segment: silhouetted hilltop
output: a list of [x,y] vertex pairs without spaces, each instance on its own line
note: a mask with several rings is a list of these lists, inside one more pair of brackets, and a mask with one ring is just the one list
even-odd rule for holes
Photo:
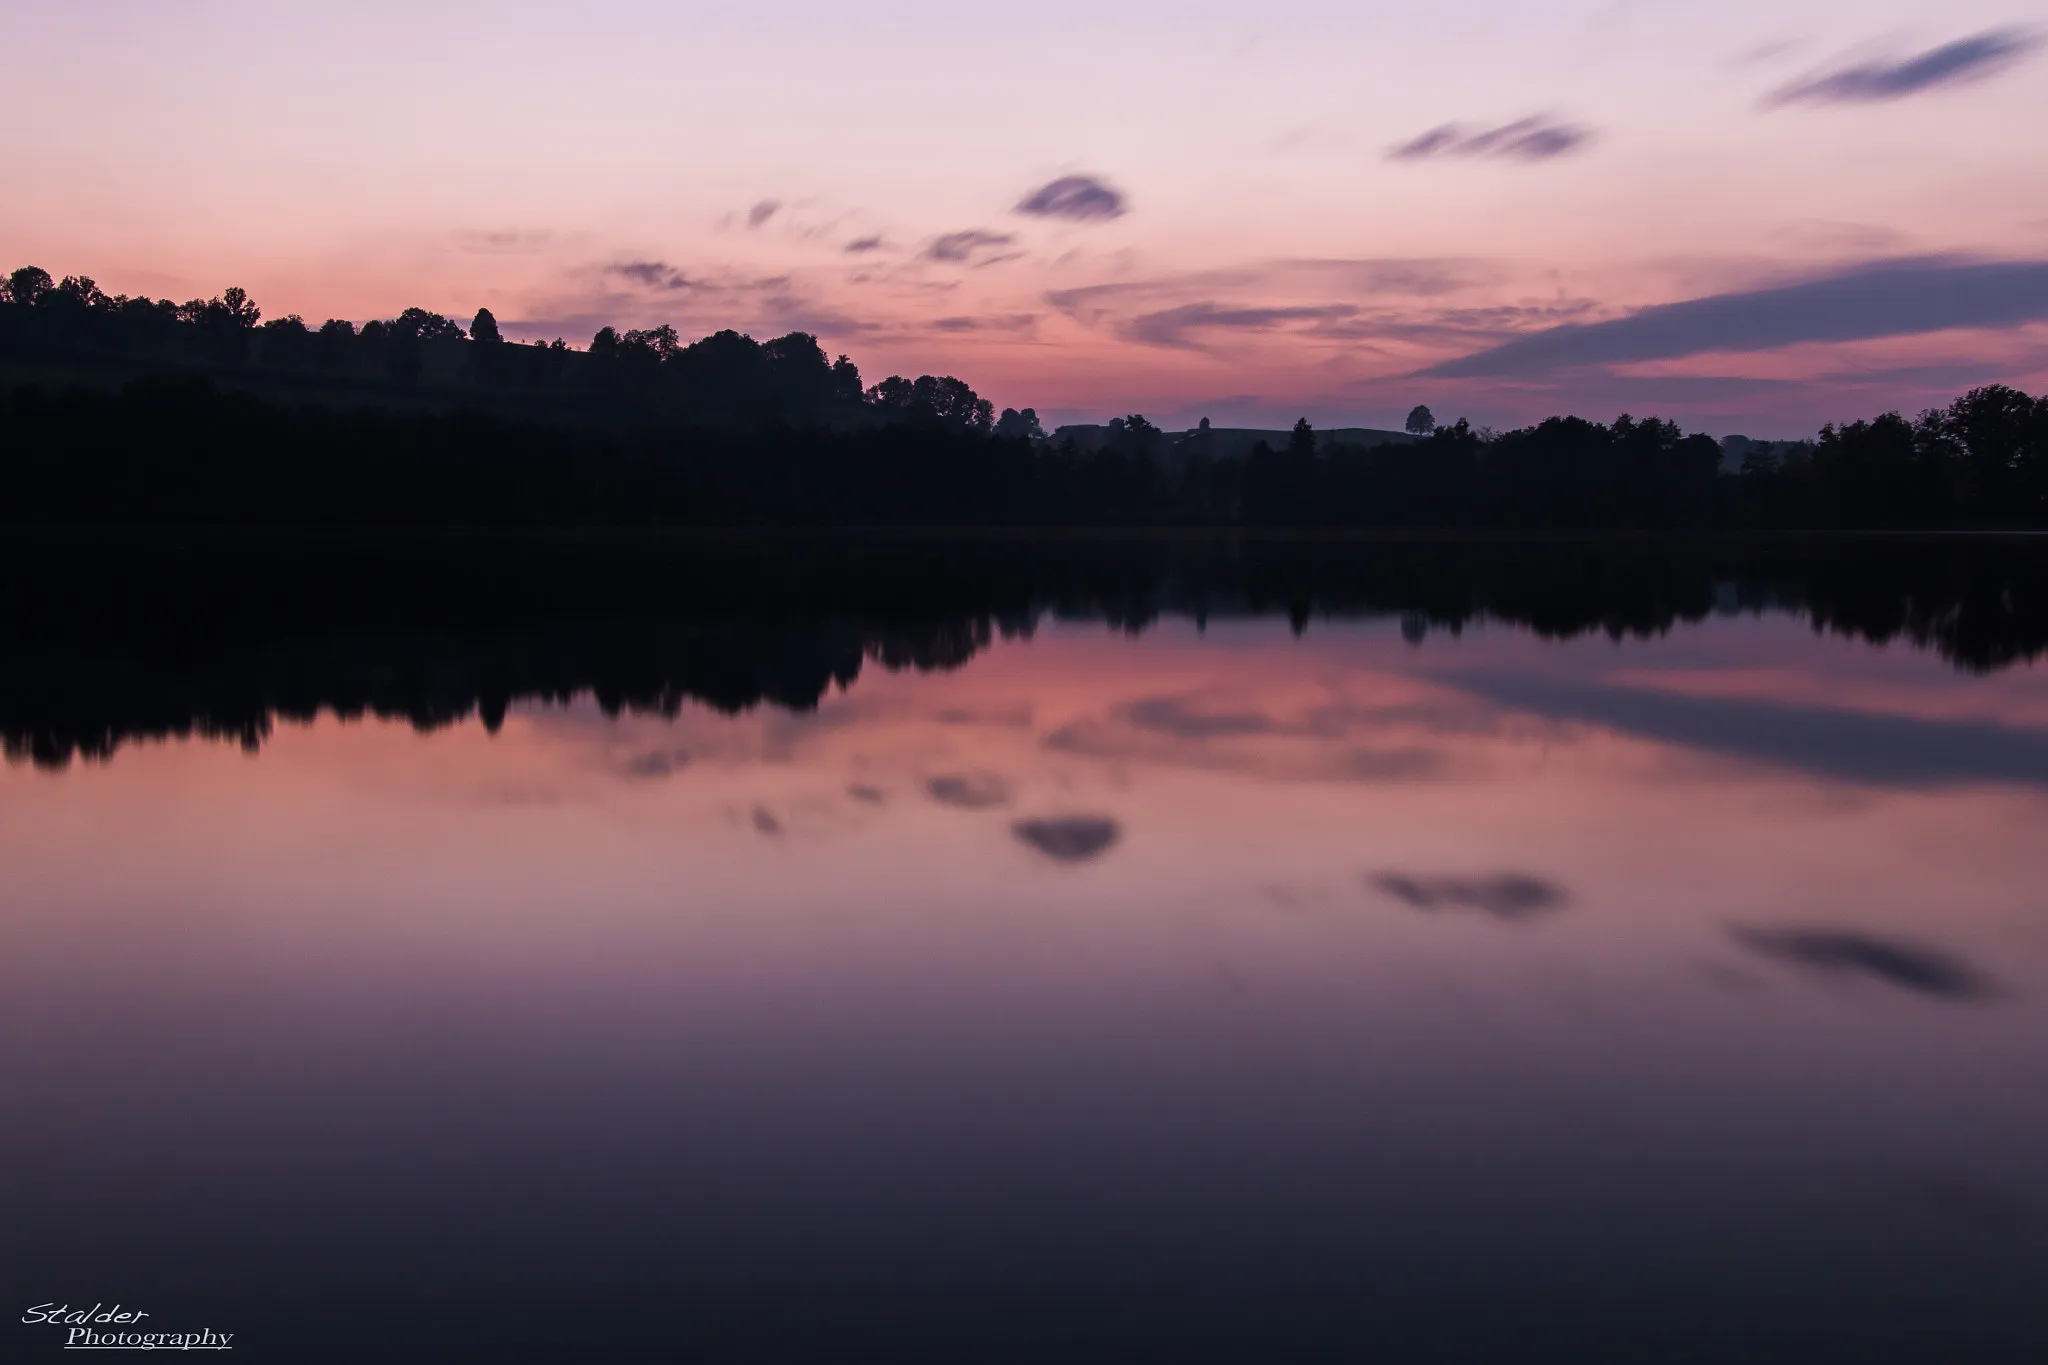
[[1487,620],[1553,637],[1654,635],[1719,612],[1789,611],[1821,629],[1880,643],[1901,639],[1979,672],[2035,658],[2048,646],[2048,544],[2003,538],[1380,540],[1184,537],[1039,540],[527,535],[523,536],[23,536],[0,547],[0,742],[10,757],[56,768],[140,740],[200,734],[258,746],[277,723],[328,714],[403,719],[424,729],[478,715],[493,728],[515,702],[593,697],[606,710],[670,715],[692,700],[730,713],[763,703],[803,711],[870,668],[958,667],[1000,637],[1028,636],[1049,616],[1140,632],[1162,618],[1285,618],[1298,633],[1325,619],[1397,616],[1411,642]]

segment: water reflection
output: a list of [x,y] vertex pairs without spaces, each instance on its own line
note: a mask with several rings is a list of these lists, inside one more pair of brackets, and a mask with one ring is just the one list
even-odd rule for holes
[[1472,909],[1505,921],[1528,919],[1563,905],[1567,898],[1562,888],[1544,879],[1520,873],[1501,873],[1477,877],[1443,876],[1420,877],[1398,873],[1383,873],[1371,879],[1371,884],[1381,892],[1420,910]]
[[[957,668],[999,639],[1029,638],[1046,620],[1093,619],[1135,633],[1163,619],[1284,618],[1298,634],[1318,621],[1389,617],[1411,643],[1496,622],[1552,638],[1644,638],[1731,613],[1786,612],[1825,632],[1928,649],[1967,671],[1991,671],[2035,658],[2048,644],[2048,546],[2029,539],[1908,537],[1689,543],[1170,540],[1155,542],[748,542],[587,537],[113,541],[28,535],[0,546],[0,742],[9,756],[51,766],[105,754],[129,739],[201,734],[259,747],[279,720],[372,715],[428,728],[475,716],[495,730],[515,702],[592,695],[609,715],[628,710],[671,716],[692,700],[729,712],[764,703],[805,711],[876,663],[886,670]],[[1185,740],[1269,733],[1274,725],[1319,723],[1200,709],[1200,698],[1132,698],[1117,720],[1136,733]],[[1427,754],[1366,749],[1353,760],[1362,775],[1397,777],[1429,769]],[[1679,710],[1648,723],[1712,724]],[[975,724],[981,713],[953,707],[946,719]],[[1567,708],[1600,700],[1554,696],[1546,704]],[[1028,702],[1003,718],[1030,726]]]
[[[242,629],[179,644],[13,623],[42,643],[1,663],[8,734],[46,761],[0,767],[0,1077],[11,1106],[0,1132],[0,1268],[28,1299],[101,1298],[246,1332],[236,1348],[285,1359],[1120,1359],[2038,1360],[2047,1344],[2048,1214],[2044,793],[2031,748],[2048,729],[2048,679],[2013,635],[2000,669],[1813,629],[1849,580],[1810,576],[1802,606],[1568,635],[1492,609],[1411,643],[1439,576],[1384,589],[1403,611],[1340,613],[1343,578],[1298,632],[1285,612],[1223,611],[1169,559],[1135,584],[1206,613],[1128,615],[1058,578],[989,569],[983,609],[920,618],[916,592],[825,609],[547,616],[543,591],[488,624],[319,636]],[[1910,596],[1978,612],[1971,560]],[[173,737],[256,716],[256,747]]]
[[1121,832],[1116,820],[1100,816],[1065,816],[1018,821],[1011,827],[1021,841],[1051,858],[1064,862],[1083,862],[1097,857],[1108,851],[1117,841]]
[[1956,1001],[1982,999],[1990,993],[1989,983],[1981,972],[1951,954],[1936,948],[1850,930],[1805,928],[1768,929],[1740,928],[1730,931],[1736,941],[1755,952],[1818,974],[1868,979],[1935,999]]

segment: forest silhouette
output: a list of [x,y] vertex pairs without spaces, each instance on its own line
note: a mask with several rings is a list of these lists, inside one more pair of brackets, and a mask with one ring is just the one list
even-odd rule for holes
[[11,492],[5,520],[17,526],[1310,527],[1381,529],[1722,529],[2036,528],[2048,523],[2048,402],[1999,384],[1974,389],[1943,408],[1826,426],[1812,442],[1746,443],[1737,469],[1721,443],[1659,419],[1559,417],[1501,433],[1411,411],[1408,436],[1357,444],[1321,439],[1307,421],[1244,454],[1220,453],[1204,429],[1176,438],[1136,413],[1110,423],[1100,443],[1048,438],[1032,409],[1001,411],[956,377],[890,377],[867,388],[848,357],[829,360],[814,337],[799,332],[761,342],[728,330],[685,344],[674,328],[599,331],[586,349],[506,341],[487,309],[465,326],[423,308],[364,324],[268,319],[239,288],[185,303],[106,295],[91,279],[15,269],[0,292],[0,464]]
[[1723,612],[1785,612],[1848,638],[1933,649],[1960,669],[1986,672],[2038,657],[2048,646],[2048,544],[2015,537],[1660,537],[1334,539],[1265,537],[686,536],[652,533],[318,535],[22,532],[0,543],[0,743],[10,758],[56,769],[138,740],[202,734],[258,748],[277,722],[373,715],[428,729],[476,716],[494,730],[514,703],[592,698],[605,711],[673,715],[687,702],[733,713],[762,703],[802,712],[874,668],[958,668],[999,638],[1028,636],[1049,620],[1091,620],[1133,635],[1164,619],[1283,618],[1297,634],[1323,621],[1396,616],[1411,643],[1492,621],[1550,638],[1652,636]]

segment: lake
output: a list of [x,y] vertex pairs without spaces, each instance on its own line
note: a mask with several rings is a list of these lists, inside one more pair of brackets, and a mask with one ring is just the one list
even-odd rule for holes
[[[2048,1351],[2048,789],[2047,548],[2028,542],[1023,545],[159,545],[53,540],[17,549],[0,600],[0,867],[1,1265],[19,1307],[124,1305],[158,1331],[227,1331],[254,1359],[2040,1361]],[[55,1357],[68,1327],[13,1326],[24,1359]]]

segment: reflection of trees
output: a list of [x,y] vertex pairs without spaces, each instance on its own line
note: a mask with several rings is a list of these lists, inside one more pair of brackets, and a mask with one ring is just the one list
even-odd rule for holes
[[1095,620],[1134,634],[1166,615],[1275,617],[1307,630],[1326,618],[1397,615],[1409,640],[1493,620],[1553,638],[1651,636],[1720,611],[1785,611],[1806,617],[1818,629],[1877,643],[1902,639],[1977,672],[2035,658],[2048,646],[2048,547],[2022,540],[1926,538],[1653,542],[1627,539],[1527,541],[1164,540],[973,543],[962,540],[710,542],[653,537],[144,540],[60,536],[16,541],[0,553],[0,735],[10,756],[59,767],[75,756],[104,757],[126,740],[197,735],[259,746],[277,721],[372,715],[430,728],[477,714],[494,729],[513,702],[592,696],[603,709],[670,715],[692,700],[730,713],[763,703],[803,711],[874,663],[889,670],[958,668],[1000,637],[1027,636],[1046,615]]

